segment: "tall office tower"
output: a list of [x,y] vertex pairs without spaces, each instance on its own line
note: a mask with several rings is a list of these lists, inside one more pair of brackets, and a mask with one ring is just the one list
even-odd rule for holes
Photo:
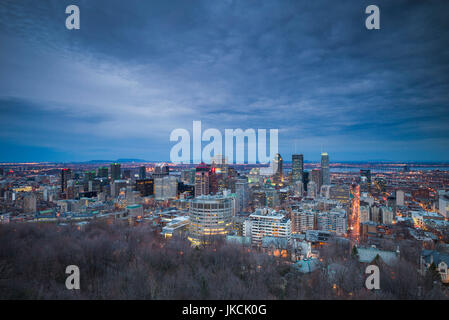
[[97,171],[97,176],[100,178],[107,178],[108,176],[108,168],[106,167],[99,167]]
[[292,184],[293,184],[298,181],[301,181],[303,176],[304,168],[304,159],[303,154],[293,154],[292,157]]
[[111,173],[111,181],[120,180],[121,176],[121,164],[119,163],[114,163],[110,165]]
[[141,196],[145,196],[143,197],[149,196],[154,194],[154,180],[152,179],[139,179],[137,180],[136,181],[136,190],[140,192]]
[[319,169],[313,169],[311,172],[311,181],[315,182],[316,186],[317,186],[317,190],[320,190],[322,183],[321,185],[322,177],[322,171]]
[[329,161],[329,157],[328,153],[322,153],[321,156],[321,163],[322,185],[330,185],[330,180]]
[[312,181],[311,180],[308,184],[307,189],[307,197],[310,198],[316,198],[318,194],[318,188],[316,182]]
[[209,172],[209,193],[212,194],[216,194],[218,191],[218,182],[220,174],[217,173],[215,167],[212,167]]
[[360,192],[363,193],[371,193],[371,171],[368,169],[361,169],[360,172]]
[[162,178],[169,175],[169,166],[164,163],[165,164],[159,164],[154,167],[153,178]]
[[67,190],[67,183],[72,177],[72,173],[71,169],[65,168],[61,170],[61,193],[65,193]]
[[293,189],[295,193],[295,196],[300,196],[301,198],[304,194],[304,185],[302,181],[296,181],[293,186]]
[[397,190],[396,193],[396,205],[399,206],[404,206],[405,203],[404,198],[405,200],[405,195],[404,191],[400,190]]
[[166,176],[162,178],[155,178],[154,181],[154,191],[155,199],[158,200],[164,200],[175,199],[177,196],[178,186],[178,182],[176,177],[174,176]]
[[307,191],[307,187],[309,180],[309,173],[308,171],[304,171],[303,174],[302,180],[305,190],[306,191]]
[[146,168],[145,166],[141,166],[140,168],[139,166],[139,179],[146,179]]
[[218,195],[213,196],[209,195],[201,195],[191,200],[189,206],[190,222],[189,235],[188,239],[192,242],[193,245],[198,245],[209,242],[214,238],[227,235],[232,230],[233,205],[232,199],[229,197]]
[[274,176],[273,179],[275,184],[279,184],[282,183],[283,179],[283,160],[280,154],[278,153],[277,153],[274,158],[273,163],[273,172]]
[[[282,239],[286,239],[288,243],[290,243],[291,237],[291,220],[287,218],[285,212],[274,211],[267,208],[261,209],[256,209],[256,211],[249,216],[249,220],[245,221],[245,230],[250,231],[251,240],[251,244],[260,246],[262,243],[264,237],[272,237]],[[250,236],[247,233],[246,236]]]
[[209,195],[209,176],[210,170],[209,166],[202,162],[196,167],[195,180],[195,197],[202,195]]
[[235,184],[236,192],[236,211],[237,213],[244,212],[247,207],[248,207],[250,194],[248,181],[245,177],[245,179],[238,179]]

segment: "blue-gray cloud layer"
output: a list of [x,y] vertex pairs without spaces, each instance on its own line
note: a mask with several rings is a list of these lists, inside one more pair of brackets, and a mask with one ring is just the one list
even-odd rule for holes
[[[386,159],[395,160],[449,160],[449,25],[447,1],[374,1],[381,9],[381,30],[369,31],[365,28],[365,9],[372,1],[205,1],[41,1],[3,0],[0,5],[0,133],[1,161],[24,160],[82,160],[133,157],[154,160],[168,159],[171,146],[169,135],[174,128],[191,129],[192,120],[202,120],[204,127],[225,128],[280,128],[280,152],[287,158],[293,151],[305,153],[306,159],[317,159],[321,149],[328,151],[333,159],[346,160]],[[69,31],[65,27],[65,6],[76,3],[81,9],[81,29]]]

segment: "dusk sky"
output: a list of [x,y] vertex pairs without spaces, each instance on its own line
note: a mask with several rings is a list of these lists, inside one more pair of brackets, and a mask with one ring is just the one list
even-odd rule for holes
[[[402,161],[449,161],[449,1],[354,0],[350,1],[254,1],[250,0],[158,1],[65,0],[51,1],[0,0],[0,161],[82,161],[100,159],[135,158],[150,160],[169,160],[170,149],[176,143],[168,141],[171,131],[179,127],[192,131],[192,120],[201,120],[204,128],[252,128],[279,128],[279,151],[287,161],[294,152],[304,154],[306,160],[318,160],[321,150],[329,152],[331,161],[385,160]],[[65,7],[71,4],[79,5],[81,15],[81,30],[67,30]],[[380,7],[380,30],[367,30],[365,9],[370,3]]]

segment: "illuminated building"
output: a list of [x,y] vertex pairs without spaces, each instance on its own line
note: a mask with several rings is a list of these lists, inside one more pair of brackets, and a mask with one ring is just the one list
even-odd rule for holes
[[[276,211],[267,208],[258,209],[248,217],[251,219],[245,221],[245,233],[250,231],[251,243],[254,245],[260,246],[262,243],[264,237],[269,237],[282,238],[286,239],[288,243],[290,243],[291,235],[291,223],[290,219],[287,219],[284,212]],[[246,233],[244,236],[248,236]]]
[[136,181],[136,190],[140,192],[141,196],[149,196],[154,194],[154,180],[152,179],[139,179],[137,180]]
[[202,162],[196,167],[195,178],[195,197],[202,195],[207,195],[210,193],[209,188],[210,179],[209,178],[210,170],[209,166]]
[[317,229],[319,230],[332,232],[338,235],[342,235],[346,234],[347,228],[347,221],[346,212],[342,209],[334,209],[329,212],[324,212],[318,213],[317,218]]
[[188,228],[189,224],[190,221],[188,216],[180,216],[174,218],[163,227],[161,233],[165,238],[169,238],[173,236],[173,235],[180,234]]
[[347,185],[331,185],[329,192],[329,195],[330,199],[334,200],[338,200],[339,202],[343,204],[347,204],[349,201],[350,191],[350,187]]
[[273,163],[273,172],[274,174],[273,179],[275,184],[282,184],[283,178],[283,160],[280,154],[278,153],[277,153],[274,158]]
[[168,166],[165,164],[159,164],[155,166],[154,171],[152,175],[153,178],[162,178],[169,175],[169,166]]
[[246,179],[241,179],[237,180],[235,184],[236,192],[236,212],[240,213],[241,212],[245,211],[245,210],[248,206],[250,193],[247,179],[245,178]]
[[177,196],[178,186],[178,182],[176,177],[172,176],[163,176],[165,177],[155,178],[154,181],[154,191],[155,199],[158,200],[162,200],[175,199]]
[[292,183],[294,183],[298,181],[302,181],[304,169],[304,158],[303,154],[293,154],[292,157]]
[[371,170],[367,169],[361,169],[360,172],[360,192],[363,193],[371,193]]
[[318,194],[318,187],[315,181],[310,181],[307,186],[307,197],[310,198],[316,198]]
[[138,204],[134,204],[132,205],[128,205],[126,208],[129,216],[136,217],[142,217],[144,212],[143,213],[143,209],[142,205]]
[[111,196],[115,198],[116,197],[120,194],[120,190],[123,188],[126,188],[127,184],[127,181],[125,180],[116,180],[112,182],[111,187]]
[[208,242],[218,236],[225,236],[231,231],[232,227],[233,209],[232,198],[220,195],[201,195],[190,200],[189,211],[190,219],[189,236],[189,240],[195,245]]
[[121,164],[119,163],[114,163],[110,165],[111,173],[111,181],[120,180],[121,176]]
[[61,170],[61,193],[65,193],[67,190],[67,183],[72,177],[72,171],[69,169],[66,168]]
[[292,219],[292,232],[297,233],[304,233],[308,230],[313,230],[315,227],[315,213],[311,211],[297,210],[293,211],[291,215]]
[[330,180],[329,161],[329,157],[328,153],[322,153],[321,156],[321,178],[322,185],[330,185]]
[[439,198],[438,201],[439,207],[438,205],[439,211],[439,213],[447,219],[449,218],[449,192],[445,192],[441,191],[438,194]]
[[313,169],[311,172],[311,178],[310,180],[314,182],[316,185],[317,190],[320,190],[322,183],[321,184],[322,178],[322,173],[320,169]]

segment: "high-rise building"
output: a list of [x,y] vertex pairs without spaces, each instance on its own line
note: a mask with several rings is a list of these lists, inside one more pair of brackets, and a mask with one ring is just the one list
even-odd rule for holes
[[149,196],[154,194],[154,180],[152,179],[139,179],[137,180],[136,181],[136,190],[140,192],[141,196]]
[[210,193],[209,190],[209,185],[210,181],[209,177],[210,173],[210,167],[203,162],[196,167],[195,178],[195,197],[202,195],[207,195]]
[[140,168],[139,166],[139,179],[146,179],[146,168],[145,166],[141,166]]
[[65,168],[61,170],[61,193],[65,193],[67,190],[67,184],[68,180],[72,179],[72,173],[71,169]]
[[154,181],[154,191],[155,199],[158,200],[165,200],[174,199],[177,197],[178,185],[177,177],[168,175],[160,178],[155,178]]
[[153,173],[153,178],[161,178],[169,175],[169,166],[165,164],[159,164],[155,166]]
[[111,181],[120,180],[121,176],[121,164],[119,163],[114,163],[110,165],[111,177]]
[[235,184],[236,192],[236,212],[239,213],[244,211],[248,207],[250,194],[249,188],[248,181],[247,179],[238,179]]
[[319,190],[321,189],[322,181],[322,174],[321,170],[316,168],[311,171],[311,181],[315,182],[316,186],[317,186],[317,190]]
[[317,226],[318,230],[333,232],[338,235],[342,235],[346,234],[347,230],[347,218],[346,213],[344,209],[334,209],[329,212],[322,212],[317,215]]
[[107,178],[108,176],[108,168],[106,167],[99,167],[97,171],[97,176],[100,178]]
[[329,162],[329,157],[328,153],[321,153],[321,174],[322,178],[321,183],[323,185],[330,185],[330,181]]
[[[244,227],[245,233],[250,231],[251,240],[251,244],[260,246],[264,237],[268,237],[283,238],[290,242],[291,236],[291,223],[290,219],[286,218],[286,213],[279,211],[274,211],[267,208],[261,209],[256,209],[256,211],[249,216],[250,220],[245,221],[246,226]],[[250,236],[247,233],[246,236]]]
[[283,160],[280,154],[278,153],[277,153],[274,158],[273,163],[273,175],[274,173],[273,179],[275,184],[281,184],[283,180]]
[[438,205],[439,213],[447,219],[449,218],[449,192],[445,192],[444,190],[439,190],[438,193]]
[[227,235],[231,231],[232,227],[233,209],[232,198],[220,195],[200,195],[190,201],[189,210],[190,220],[189,239],[193,245],[210,242],[214,238]]
[[304,158],[303,154],[293,154],[292,157],[292,184],[293,184],[298,181],[302,181],[303,177],[304,167]]
[[308,230],[312,230],[315,229],[315,213],[311,211],[297,210],[293,211],[292,212],[292,232],[297,233],[304,233]]
[[371,193],[371,170],[367,169],[361,169],[360,172],[360,192],[363,193]]
[[315,181],[310,181],[307,186],[307,197],[310,198],[316,198],[318,195],[318,187]]
[[111,185],[111,196],[115,198],[116,197],[120,194],[121,189],[126,188],[127,186],[127,182],[126,180],[122,180],[116,179],[118,180],[114,180]]

